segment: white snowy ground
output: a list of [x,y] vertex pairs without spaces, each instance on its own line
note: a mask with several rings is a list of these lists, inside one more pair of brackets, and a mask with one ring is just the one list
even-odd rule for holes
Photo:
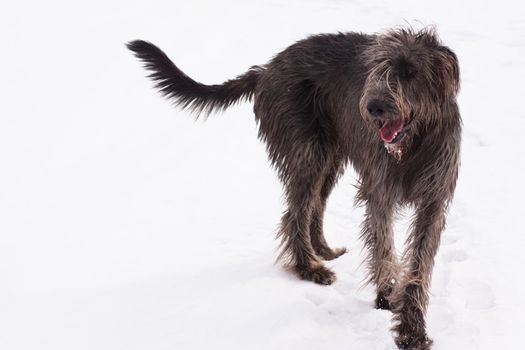
[[[231,349],[395,349],[389,330],[390,313],[373,309],[373,289],[361,285],[364,275],[358,233],[363,209],[352,207],[355,178],[350,168],[330,199],[326,221],[327,238],[334,246],[345,245],[351,252],[330,264],[338,274],[338,281],[328,288],[300,281],[274,264],[277,244],[273,237],[282,209],[280,184],[267,163],[264,147],[256,138],[256,128],[250,104],[241,105],[196,124],[188,114],[174,109],[154,92],[139,64],[123,46],[126,41],[139,38],[150,40],[164,49],[185,72],[204,83],[217,83],[243,72],[251,65],[265,62],[275,53],[311,33],[345,31],[375,32],[406,23],[436,24],[443,41],[458,53],[462,70],[462,90],[459,100],[464,122],[462,168],[457,193],[436,263],[428,319],[429,334],[435,339],[435,349],[521,349],[525,319],[525,286],[523,268],[525,261],[524,147],[525,9],[518,2],[400,1],[170,1],[156,2],[12,2],[1,5],[0,20],[0,350]],[[402,244],[407,219],[398,224],[397,239]]]

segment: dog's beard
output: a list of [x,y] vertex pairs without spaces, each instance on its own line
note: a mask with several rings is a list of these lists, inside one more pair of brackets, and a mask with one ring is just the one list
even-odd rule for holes
[[399,161],[403,158],[403,149],[397,144],[393,144],[385,143],[385,147],[388,153],[392,156]]
[[398,162],[404,159],[407,153],[409,146],[411,137],[409,136],[411,135],[405,135],[403,139],[399,142],[395,143],[384,143],[385,149],[387,150],[388,154],[395,158]]

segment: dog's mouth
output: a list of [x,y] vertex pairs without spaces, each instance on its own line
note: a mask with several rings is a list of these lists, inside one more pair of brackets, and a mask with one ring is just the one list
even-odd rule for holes
[[401,119],[387,120],[381,125],[379,130],[380,136],[383,141],[387,144],[394,144],[399,142],[404,139],[409,129],[410,123],[405,125],[404,121],[400,118]]

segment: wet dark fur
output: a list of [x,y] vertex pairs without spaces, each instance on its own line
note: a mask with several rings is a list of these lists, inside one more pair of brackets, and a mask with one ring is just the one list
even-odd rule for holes
[[[349,33],[317,35],[295,43],[277,55],[267,64],[253,67],[245,74],[219,85],[204,85],[194,81],[177,68],[160,49],[144,41],[133,41],[127,45],[145,64],[160,91],[177,104],[198,113],[222,110],[242,99],[253,99],[255,116],[259,126],[259,137],[266,143],[269,156],[284,185],[287,207],[280,226],[281,249],[280,260],[301,278],[323,284],[335,282],[335,274],[322,263],[345,253],[345,248],[330,248],[323,237],[323,216],[328,196],[348,162],[352,164],[359,176],[358,201],[367,206],[361,235],[368,252],[369,281],[377,287],[376,307],[392,310],[394,314],[396,343],[401,349],[429,349],[431,345],[425,330],[425,319],[433,260],[438,248],[448,205],[453,196],[459,165],[461,122],[456,100],[459,84],[459,69],[455,54],[442,44],[432,30],[399,29],[376,35]],[[403,257],[399,262],[394,249],[392,225],[396,209],[403,205],[414,206],[415,213]],[[406,129],[405,136],[398,144],[387,144],[380,138],[378,129],[390,119],[402,119]],[[373,112],[372,103],[378,103],[380,113]]]

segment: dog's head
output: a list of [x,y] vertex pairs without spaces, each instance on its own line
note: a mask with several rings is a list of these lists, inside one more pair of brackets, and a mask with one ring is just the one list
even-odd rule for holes
[[447,117],[442,114],[442,108],[450,99],[454,100],[459,90],[459,69],[456,55],[448,48],[442,45],[433,29],[425,29],[417,32],[411,29],[398,29],[377,36],[375,42],[363,52],[364,60],[367,67],[367,76],[360,102],[361,115],[369,125],[378,132],[378,137],[383,141],[388,152],[400,161],[409,147],[414,136],[422,133],[423,129],[437,119]]

